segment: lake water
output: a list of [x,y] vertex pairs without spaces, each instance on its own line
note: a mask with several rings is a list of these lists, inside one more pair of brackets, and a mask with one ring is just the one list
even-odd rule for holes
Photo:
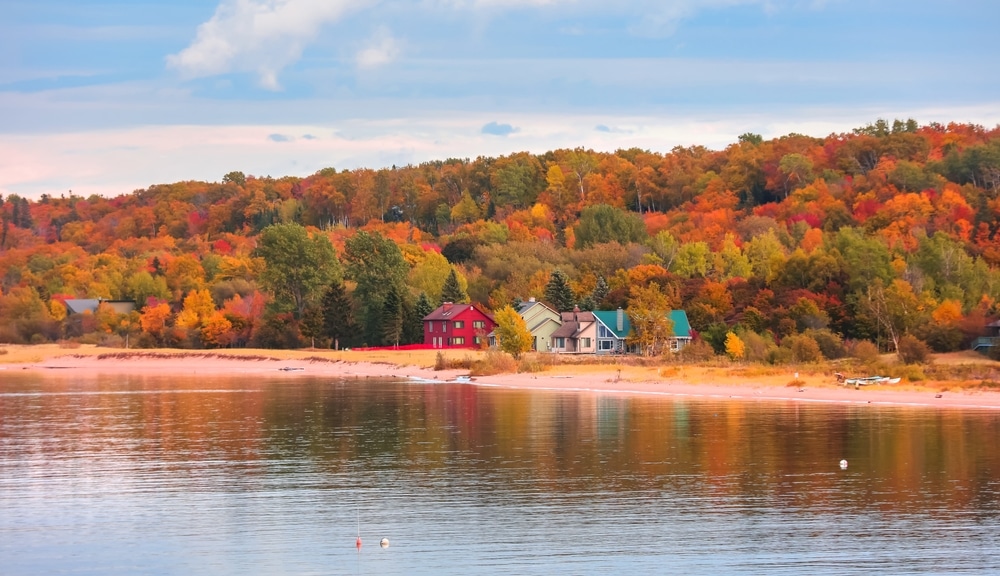
[[[460,575],[483,574],[1000,574],[1000,412],[889,407],[885,406],[620,397],[374,380],[236,379],[193,380],[115,376],[76,381],[2,375],[0,382],[0,574],[186,574],[203,575],[299,574]],[[354,548],[359,530],[364,547]]]

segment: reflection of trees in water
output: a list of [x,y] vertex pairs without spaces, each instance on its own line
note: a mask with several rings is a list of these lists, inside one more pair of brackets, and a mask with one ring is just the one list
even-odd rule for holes
[[[724,502],[810,508],[840,506],[862,510],[1000,510],[1000,455],[990,443],[1000,435],[1000,423],[991,412],[747,401],[707,401],[491,389],[469,385],[404,383],[372,380],[310,380],[242,381],[236,378],[194,379],[106,376],[75,382],[9,378],[5,392],[30,392],[0,401],[0,456],[16,459],[29,449],[54,457],[118,455],[177,466],[178,472],[205,462],[260,475],[311,467],[321,474],[354,473],[407,477],[428,489],[446,490],[449,482],[506,488],[510,493],[605,494],[636,490],[660,497],[692,492]],[[845,472],[837,466],[842,457],[851,463]],[[29,442],[11,441],[14,435],[34,438]]]

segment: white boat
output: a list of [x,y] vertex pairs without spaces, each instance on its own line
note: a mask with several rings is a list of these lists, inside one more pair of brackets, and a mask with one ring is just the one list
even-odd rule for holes
[[895,378],[879,376],[868,376],[870,377],[846,378],[841,381],[846,385],[862,386],[871,385],[896,384],[902,380],[897,377]]

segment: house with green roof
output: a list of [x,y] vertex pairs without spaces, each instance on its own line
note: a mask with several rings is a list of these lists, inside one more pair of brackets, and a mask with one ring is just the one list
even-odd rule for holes
[[[632,329],[628,316],[622,308],[615,311],[597,311],[593,313],[597,321],[596,354],[602,354],[625,353],[630,351],[627,341]],[[677,352],[692,341],[690,325],[685,310],[671,310],[668,315],[673,324],[673,335],[670,340],[669,347],[671,351]]]

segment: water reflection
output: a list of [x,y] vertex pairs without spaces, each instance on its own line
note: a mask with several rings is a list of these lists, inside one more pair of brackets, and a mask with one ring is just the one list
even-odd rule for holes
[[[11,560],[3,573],[245,573],[516,574],[662,573],[665,565],[680,573],[898,573],[901,561],[910,573],[970,572],[988,574],[1000,570],[993,544],[1000,535],[1000,455],[992,444],[1000,437],[1000,419],[995,412],[779,402],[723,402],[517,391],[458,385],[363,381],[192,379],[108,377],[76,382],[15,377],[0,383],[0,557]],[[368,539],[359,559],[351,556],[358,518]],[[382,535],[392,538],[392,548],[377,549]]]

